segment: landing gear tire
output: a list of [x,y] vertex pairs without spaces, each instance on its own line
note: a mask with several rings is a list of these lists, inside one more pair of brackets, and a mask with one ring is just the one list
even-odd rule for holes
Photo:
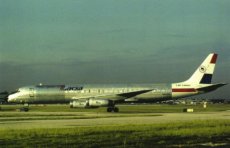
[[114,110],[114,112],[119,112],[119,108],[115,107]]
[[28,112],[29,110],[30,109],[26,107],[22,107],[21,109],[20,107],[20,112]]
[[107,112],[119,112],[119,108],[115,107],[108,107],[107,110]]
[[112,112],[114,110],[110,107],[108,107],[107,110],[107,112]]

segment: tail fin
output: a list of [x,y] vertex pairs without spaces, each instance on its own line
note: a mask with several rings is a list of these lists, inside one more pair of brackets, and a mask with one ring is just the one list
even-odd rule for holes
[[209,54],[203,62],[197,69],[190,78],[186,81],[185,82],[197,84],[210,84],[212,79],[212,76],[214,72],[216,62],[217,58],[218,55],[216,53],[213,53]]

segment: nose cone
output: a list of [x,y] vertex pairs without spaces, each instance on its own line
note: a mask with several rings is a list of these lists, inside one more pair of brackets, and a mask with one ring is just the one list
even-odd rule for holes
[[8,98],[8,102],[14,102],[16,98],[15,99],[15,95],[9,95]]

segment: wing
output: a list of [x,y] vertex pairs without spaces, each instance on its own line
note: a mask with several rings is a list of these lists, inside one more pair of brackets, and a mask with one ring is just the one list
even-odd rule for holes
[[149,89],[145,90],[141,90],[129,92],[116,94],[112,94],[100,95],[94,96],[78,97],[74,97],[71,99],[106,99],[116,101],[122,101],[128,98],[129,98],[145,93],[152,91],[154,89]]

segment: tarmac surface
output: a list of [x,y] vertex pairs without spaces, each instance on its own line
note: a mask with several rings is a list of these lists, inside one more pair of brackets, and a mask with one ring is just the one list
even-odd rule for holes
[[6,112],[4,116],[0,116],[0,129],[21,129],[44,128],[68,128],[80,126],[89,126],[124,125],[153,124],[160,123],[164,123],[181,122],[195,120],[207,120],[226,119],[230,120],[230,111],[224,111],[220,112],[211,112],[189,113],[139,113],[135,114],[119,113],[97,113],[87,112],[75,113],[63,112],[55,113],[49,112],[17,113],[17,115],[12,112]]

